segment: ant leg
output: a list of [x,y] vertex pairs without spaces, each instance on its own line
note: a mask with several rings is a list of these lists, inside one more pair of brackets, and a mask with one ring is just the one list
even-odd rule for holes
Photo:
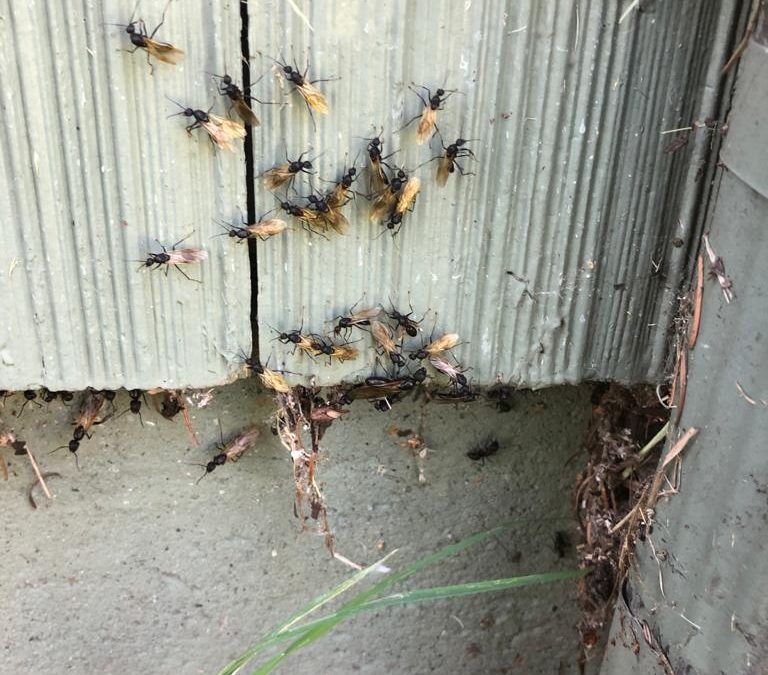
[[150,36],[149,34],[150,39],[153,38],[159,28],[164,24],[165,16],[167,10],[172,0],[168,0],[161,16],[161,20],[159,24],[157,25],[151,34]]
[[[175,250],[176,246],[188,239],[193,233],[194,235],[195,230],[193,230],[193,231],[183,238],[175,243],[172,247],[171,250]],[[165,248],[164,251],[165,253]]]
[[150,75],[152,76],[154,71],[154,67],[150,59],[150,53],[148,49],[147,52],[147,64],[149,65],[150,69]]
[[174,268],[179,272],[187,279],[194,282],[198,283],[202,283],[200,280],[194,279],[188,276],[178,265],[174,265]]
[[464,171],[457,161],[454,160],[454,165],[458,168],[459,172],[462,176],[464,176],[477,175],[473,172],[468,172]]

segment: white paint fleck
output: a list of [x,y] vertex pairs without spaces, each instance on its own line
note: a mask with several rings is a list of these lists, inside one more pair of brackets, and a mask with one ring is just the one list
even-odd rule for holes
[[579,129],[579,133],[583,135],[584,133],[585,135],[586,129],[585,120],[583,119],[582,118],[581,123]]

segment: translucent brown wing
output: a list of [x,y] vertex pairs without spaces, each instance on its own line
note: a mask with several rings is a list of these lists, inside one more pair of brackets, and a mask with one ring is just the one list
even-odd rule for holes
[[254,127],[261,125],[259,120],[253,111],[243,99],[238,99],[233,104],[235,110],[244,123]]
[[174,65],[180,63],[184,58],[184,52],[171,44],[157,41],[150,38],[144,38],[144,45],[148,53],[160,61]]
[[420,190],[420,179],[416,177],[410,177],[401,192],[395,209],[397,213],[403,214],[406,210],[410,208],[415,200],[417,195]]
[[271,168],[263,174],[265,187],[272,191],[276,190],[295,177],[295,173],[289,171],[289,165],[288,163]]
[[234,121],[213,115],[208,115],[208,121],[202,123],[203,127],[217,146],[223,149],[235,151],[231,141],[245,136],[245,128],[240,124]]
[[446,156],[439,158],[436,176],[436,182],[438,186],[442,187],[446,185],[453,163],[451,159]]
[[453,348],[459,343],[460,338],[458,334],[446,334],[430,343],[425,349],[427,353],[433,356]]
[[172,265],[177,265],[194,263],[206,260],[208,257],[208,252],[202,249],[190,248],[184,249],[166,251],[169,258],[167,264]]
[[339,235],[345,235],[348,227],[348,220],[344,214],[337,208],[335,209],[330,209],[328,213],[324,215],[324,219],[328,226],[334,229]]
[[379,321],[373,320],[371,323],[371,333],[377,343],[388,353],[395,351],[394,336],[391,328],[387,325]]
[[341,345],[333,346],[333,350],[330,356],[337,359],[341,362],[354,359],[358,356],[358,350],[352,347]]
[[417,144],[421,145],[429,139],[434,131],[436,119],[436,110],[433,110],[430,106],[426,106],[423,111],[417,127],[416,136]]
[[369,189],[371,193],[376,194],[383,192],[388,186],[388,182],[381,163],[381,162],[377,160],[375,161],[370,161],[369,172]]
[[285,394],[290,393],[290,387],[284,377],[280,373],[264,368],[262,373],[258,374],[265,386],[279,393],[283,393]]
[[306,82],[303,84],[296,87],[300,94],[311,108],[320,114],[328,114],[329,110],[327,101],[323,94],[311,84]]
[[371,208],[370,221],[376,223],[381,223],[388,214],[395,203],[397,198],[397,193],[393,193],[387,186],[375,199]]
[[345,205],[350,199],[348,195],[348,188],[345,188],[343,184],[337,184],[326,200],[327,205],[332,209],[339,208]]
[[280,219],[270,219],[265,221],[261,221],[255,224],[249,225],[245,228],[249,235],[250,236],[265,238],[282,233],[288,227],[286,222]]

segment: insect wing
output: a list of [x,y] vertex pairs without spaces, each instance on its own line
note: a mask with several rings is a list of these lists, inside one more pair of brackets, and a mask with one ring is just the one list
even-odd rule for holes
[[397,194],[392,192],[387,186],[375,199],[371,208],[370,218],[371,222],[377,223],[381,223],[383,219],[387,216],[393,205],[396,202]]
[[460,338],[458,334],[446,334],[435,340],[428,345],[425,350],[429,355],[433,356],[453,348],[459,343]]
[[259,376],[265,386],[279,393],[288,394],[291,390],[289,385],[285,379],[280,373],[264,368],[262,373],[259,374]]
[[251,126],[259,126],[261,123],[253,111],[243,99],[238,99],[234,101],[234,107],[237,113],[244,123]]
[[453,160],[446,156],[439,158],[436,176],[436,182],[439,187],[445,187],[453,165]]
[[331,355],[329,355],[333,358],[337,358],[341,362],[354,359],[358,356],[358,350],[352,347],[340,345],[337,345],[333,347]]
[[289,164],[283,164],[270,169],[263,174],[265,186],[272,191],[276,190],[286,183],[294,178],[295,174],[289,171]]
[[172,265],[190,264],[207,260],[208,256],[208,252],[202,249],[190,248],[182,249],[168,251],[167,254],[169,258],[167,264]]
[[417,127],[416,136],[417,144],[421,145],[429,139],[434,131],[436,119],[436,110],[432,109],[431,106],[425,106],[421,116]]
[[328,114],[329,110],[326,98],[324,96],[318,89],[308,82],[304,82],[303,84],[296,87],[300,94],[311,108],[320,114]]
[[181,62],[185,56],[184,52],[171,44],[157,41],[147,37],[144,37],[144,47],[148,53],[156,58],[160,61],[170,64],[175,65]]
[[282,233],[287,227],[287,223],[280,219],[271,219],[251,225],[249,225],[245,228],[249,235],[249,236],[260,237],[270,237]]
[[416,177],[409,178],[398,199],[396,207],[396,213],[403,214],[406,210],[410,208],[420,190],[420,180]]
[[375,320],[371,322],[371,333],[378,344],[388,353],[395,351],[395,345],[393,340],[394,336],[390,327],[383,323]]

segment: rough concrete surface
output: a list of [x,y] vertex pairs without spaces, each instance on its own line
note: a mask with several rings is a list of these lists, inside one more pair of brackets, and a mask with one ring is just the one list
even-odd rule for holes
[[[50,503],[36,491],[40,507],[33,512],[25,494],[33,478],[27,458],[0,448],[9,468],[9,480],[1,481],[5,522],[0,590],[3,653],[0,671],[14,673],[213,673],[308,600],[350,575],[352,571],[328,556],[321,537],[300,529],[292,510],[293,490],[290,457],[266,426],[261,441],[237,463],[220,466],[197,485],[203,464],[214,456],[220,421],[226,438],[252,422],[265,422],[272,410],[271,399],[248,380],[220,389],[208,407],[191,411],[202,447],[192,448],[181,420],[171,423],[145,407],[143,428],[131,413],[101,424],[79,450],[80,471],[66,448],[47,454],[70,439],[75,404],[27,405],[20,419],[15,417],[23,399],[18,393],[0,409],[3,425],[25,439],[44,469],[62,474],[48,481],[56,496]],[[391,561],[394,568],[458,539],[512,518],[512,531],[410,579],[407,589],[576,567],[573,551],[561,560],[552,545],[555,531],[566,530],[576,537],[570,502],[571,487],[582,462],[577,454],[589,418],[589,386],[518,393],[513,411],[502,415],[482,401],[463,408],[405,401],[385,415],[360,402],[327,432],[319,471],[339,552],[366,565],[381,555],[376,542],[401,550]],[[307,673],[447,672],[452,673],[577,673],[577,611],[574,582],[563,583],[382,611],[354,618],[317,643],[291,657],[280,672]],[[415,458],[387,428],[417,428],[423,412],[423,434],[431,450],[424,466],[426,485],[419,485]],[[464,452],[491,433],[498,438],[502,450],[483,464],[468,459]],[[128,397],[121,391],[115,402],[118,413],[128,407]]]

